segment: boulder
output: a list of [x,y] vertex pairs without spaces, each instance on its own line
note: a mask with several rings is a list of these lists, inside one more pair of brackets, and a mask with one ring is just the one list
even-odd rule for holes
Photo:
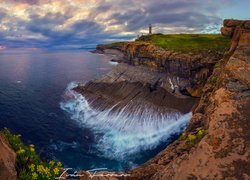
[[229,19],[225,19],[223,23],[224,26],[228,27],[232,27],[241,26],[244,21],[240,20]]
[[230,27],[222,27],[221,30],[222,35],[226,36],[227,37],[232,37],[234,30],[234,28]]
[[244,26],[245,29],[249,29],[250,31],[250,20],[246,20],[248,21],[245,21]]

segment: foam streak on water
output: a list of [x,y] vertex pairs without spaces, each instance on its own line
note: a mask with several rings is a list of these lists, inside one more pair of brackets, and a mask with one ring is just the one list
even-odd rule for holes
[[70,83],[65,93],[70,98],[60,103],[61,108],[71,114],[71,119],[72,119],[78,122],[82,126],[92,129],[97,136],[97,142],[95,146],[100,154],[105,157],[119,160],[123,160],[129,157],[146,150],[151,150],[155,148],[163,142],[167,142],[171,135],[179,133],[185,128],[192,115],[191,113],[186,114],[176,113],[169,113],[158,112],[154,107],[142,104],[131,112],[130,105],[132,104],[129,104],[117,112],[111,110],[115,107],[113,107],[104,111],[100,111],[92,109],[85,97],[71,90],[78,84],[74,83]]

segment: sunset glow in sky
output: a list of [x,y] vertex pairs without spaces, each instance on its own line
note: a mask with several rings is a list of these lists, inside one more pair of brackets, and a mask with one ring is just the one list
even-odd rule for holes
[[148,24],[152,22],[154,32],[169,33],[214,33],[218,32],[224,18],[246,19],[250,19],[249,6],[250,8],[250,1],[232,0],[209,0],[205,1],[197,0],[0,0],[0,46],[4,46],[12,48],[18,47],[35,48],[80,48],[95,47],[96,44],[118,41],[131,40],[135,38],[138,34],[147,33]]

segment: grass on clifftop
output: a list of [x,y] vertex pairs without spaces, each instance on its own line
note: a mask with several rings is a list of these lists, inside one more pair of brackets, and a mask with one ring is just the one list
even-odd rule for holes
[[156,45],[165,49],[170,50],[177,52],[194,52],[215,51],[222,51],[228,49],[228,48],[230,44],[230,39],[223,36],[219,34],[166,34],[168,35],[160,34],[155,34],[147,36],[142,36],[138,39],[136,41],[150,42]]

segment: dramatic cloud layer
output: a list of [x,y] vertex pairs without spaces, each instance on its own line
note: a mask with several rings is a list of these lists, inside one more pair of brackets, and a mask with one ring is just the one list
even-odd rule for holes
[[213,32],[218,32],[218,28],[221,24],[222,20],[218,14],[221,6],[233,6],[234,0],[203,1],[197,0],[103,0],[6,0],[0,0],[0,45],[11,47],[27,47],[50,48],[80,48],[93,47],[98,43],[102,43],[123,40],[130,40],[143,33],[147,33],[147,27],[149,23],[153,23],[154,32],[169,33],[190,33]]

